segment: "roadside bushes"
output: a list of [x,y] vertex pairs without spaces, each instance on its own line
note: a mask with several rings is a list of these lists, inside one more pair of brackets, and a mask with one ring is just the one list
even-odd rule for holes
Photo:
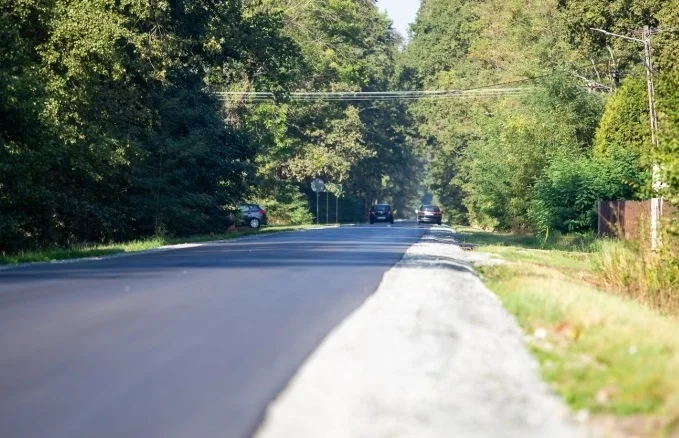
[[286,185],[276,190],[275,197],[263,198],[257,201],[267,212],[270,224],[275,225],[287,224],[292,225],[300,225],[312,223],[313,216],[309,211],[309,204],[306,197],[299,190],[295,185]]
[[633,199],[636,189],[643,178],[636,165],[637,159],[634,153],[616,149],[615,156],[600,158],[592,158],[584,155],[576,157],[566,156],[558,157],[550,163],[534,186],[533,197],[528,213],[533,229],[541,233],[556,231],[565,233],[592,231],[595,227],[597,218],[596,205],[597,200]]
[[[501,230],[534,231],[535,220],[530,217],[529,210],[535,197],[535,187],[552,163],[557,162],[552,178],[558,177],[566,168],[560,163],[583,156],[588,156],[596,127],[603,108],[603,99],[599,96],[587,93],[565,74],[557,74],[536,86],[534,92],[520,97],[508,97],[495,104],[491,110],[485,110],[474,115],[474,123],[479,129],[479,135],[471,138],[460,157],[462,161],[458,178],[463,182],[464,204],[468,210],[470,222],[476,225],[491,226]],[[551,218],[543,217],[541,229],[551,226]],[[583,229],[578,225],[568,224],[564,229]],[[574,178],[578,172],[571,172]],[[564,220],[574,221],[573,217]]]
[[[659,86],[659,117],[661,141],[658,156],[661,167],[661,178],[666,187],[663,193],[664,198],[674,206],[679,207],[679,73],[672,73],[662,77]],[[679,217],[675,217],[670,225],[670,231],[679,241]]]

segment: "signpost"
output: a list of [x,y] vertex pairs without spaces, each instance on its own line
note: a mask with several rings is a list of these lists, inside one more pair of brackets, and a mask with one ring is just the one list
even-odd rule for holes
[[337,184],[335,185],[336,193],[335,191],[336,201],[336,222],[339,226],[339,198],[342,194],[343,190],[342,184]]
[[324,191],[325,187],[324,181],[319,178],[317,178],[312,181],[311,185],[312,191],[316,192],[316,208],[317,212],[316,213],[317,225],[319,225],[319,193],[323,191]]
[[316,194],[316,221],[318,226],[320,224],[319,211],[319,193],[324,192],[326,193],[326,224],[329,224],[329,191],[336,195],[336,223],[339,223],[339,198],[343,192],[343,188],[342,184],[328,183],[324,183],[324,181],[319,178],[315,178],[311,184],[311,188]]

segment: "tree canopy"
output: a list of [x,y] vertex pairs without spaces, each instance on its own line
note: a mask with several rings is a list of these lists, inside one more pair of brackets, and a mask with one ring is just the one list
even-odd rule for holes
[[[658,30],[652,41],[656,81],[663,85],[676,68],[679,18],[674,2],[658,0],[625,2],[590,0],[507,1],[503,0],[425,0],[411,29],[411,41],[399,62],[398,73],[406,86],[452,89],[523,87],[522,95],[468,100],[462,106],[458,100],[420,102],[412,107],[420,135],[428,141],[430,158],[427,185],[458,219],[491,228],[540,231],[583,231],[593,229],[595,202],[600,199],[638,199],[650,196],[650,169],[661,153],[668,164],[678,158],[669,158],[673,145],[672,108],[676,108],[666,84],[658,97],[663,113],[660,130],[666,132],[663,151],[652,150],[642,46],[624,39],[616,39],[590,29],[599,28],[640,38],[640,29],[646,24]],[[673,165],[665,164],[668,179]],[[672,183],[668,190],[678,190]]]
[[[297,103],[286,100],[286,93],[295,90],[385,91],[390,86],[399,40],[385,15],[369,0],[318,2],[286,0],[231,1],[182,0],[136,1],[29,0],[18,2],[2,0],[0,10],[3,20],[0,75],[0,250],[16,251],[28,248],[138,238],[156,233],[185,234],[224,230],[228,214],[241,200],[257,200],[272,208],[274,221],[309,221],[308,181],[315,177],[347,184],[348,204],[362,205],[403,192],[392,183],[404,181],[420,163],[410,147],[405,106],[325,102]],[[274,103],[221,102],[215,91],[272,91],[279,97]],[[358,207],[347,213],[362,214]]]
[[[638,199],[650,196],[650,166],[660,162],[667,199],[677,202],[676,105],[679,11],[671,0],[423,0],[406,45],[373,0],[156,0],[148,3],[131,0],[0,0],[0,251],[133,239],[160,233],[177,235],[217,232],[230,225],[230,214],[241,201],[259,202],[269,210],[273,222],[302,223],[310,221],[317,205],[308,183],[316,177],[344,185],[340,220],[361,221],[371,202],[391,202],[402,217],[424,199],[442,203],[450,220],[503,229],[576,231],[592,228],[592,203],[599,199]],[[289,92],[312,91],[475,90],[500,89],[495,97],[368,101],[291,99]],[[651,148],[642,46],[590,30],[595,27],[635,37],[644,24],[657,29],[652,40],[661,134],[660,151]],[[237,94],[223,99],[218,92],[273,92],[273,100],[254,101]],[[520,87],[519,95],[500,91]]]

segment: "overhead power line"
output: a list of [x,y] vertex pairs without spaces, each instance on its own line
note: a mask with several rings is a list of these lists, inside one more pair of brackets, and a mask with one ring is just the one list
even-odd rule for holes
[[[524,88],[491,88],[472,90],[448,90],[426,91],[401,91],[379,92],[293,92],[285,95],[287,99],[298,101],[363,101],[406,100],[429,99],[444,99],[474,97],[488,97],[514,95],[534,91],[533,88],[522,87]],[[233,92],[222,92],[216,93],[219,97],[225,100],[272,101],[276,99],[276,94],[268,92],[248,92],[237,91]]]
[[[561,74],[563,72],[553,72],[547,74],[504,82],[463,89],[453,90],[394,91],[384,92],[292,92],[279,95],[271,92],[242,91],[220,92],[215,93],[221,100],[233,100],[250,103],[274,101],[281,97],[294,101],[403,101],[429,99],[491,98],[535,92],[537,89],[533,87],[507,87],[528,82],[535,81]],[[586,69],[595,66],[609,64],[608,60],[585,65],[576,68]]]

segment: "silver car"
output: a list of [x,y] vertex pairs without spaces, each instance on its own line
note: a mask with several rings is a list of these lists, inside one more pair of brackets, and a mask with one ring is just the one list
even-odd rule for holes
[[249,226],[254,229],[258,228],[262,225],[267,225],[267,214],[265,210],[256,204],[244,204],[239,207],[242,215],[242,223]]

